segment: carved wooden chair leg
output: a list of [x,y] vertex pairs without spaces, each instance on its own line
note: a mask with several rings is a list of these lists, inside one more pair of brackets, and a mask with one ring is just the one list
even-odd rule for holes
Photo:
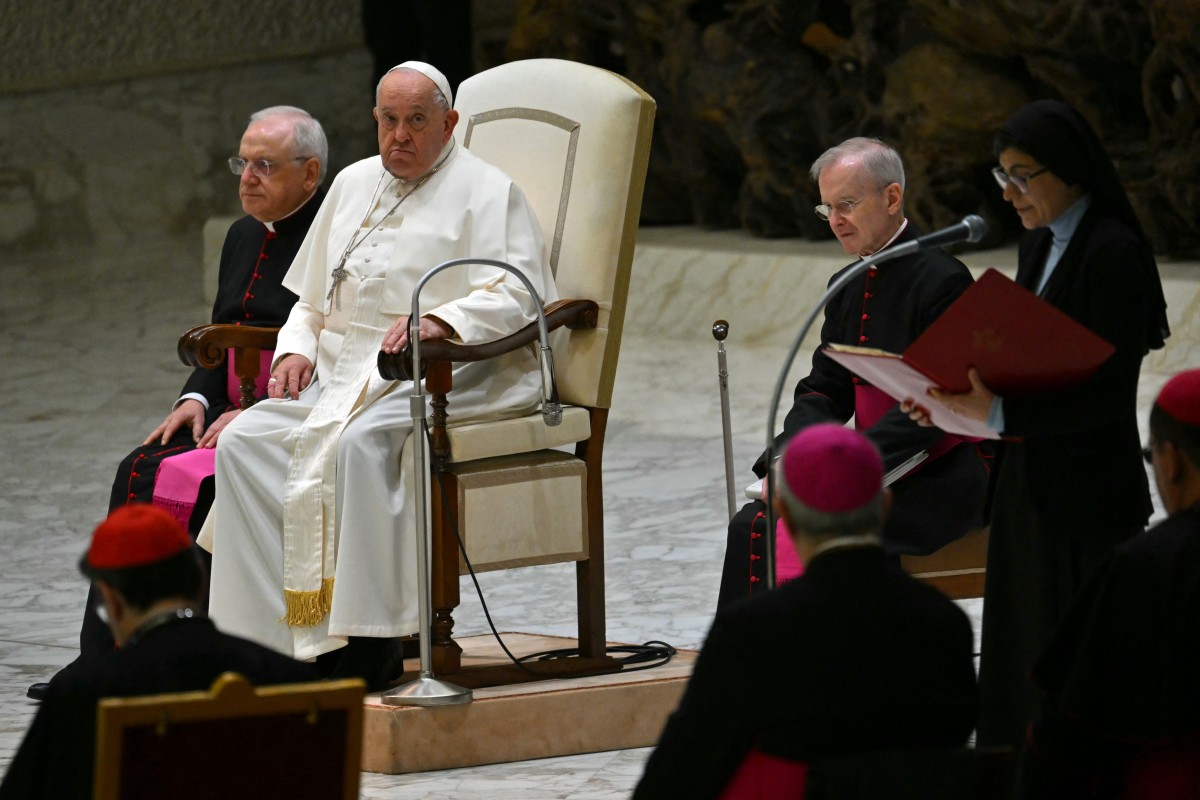
[[607,409],[593,409],[592,414],[592,438],[577,445],[575,454],[584,460],[587,468],[587,493],[588,559],[576,563],[577,597],[579,620],[579,648],[581,656],[598,658],[606,655],[607,647],[604,581],[604,558],[602,448],[607,418]]
[[459,549],[453,525],[458,511],[455,499],[458,491],[456,478],[447,472],[435,476],[431,506],[431,516],[434,521],[434,546],[432,556],[432,599],[431,652],[433,672],[437,675],[449,675],[461,672],[461,646],[451,638],[454,624],[453,611],[460,603],[459,578]]

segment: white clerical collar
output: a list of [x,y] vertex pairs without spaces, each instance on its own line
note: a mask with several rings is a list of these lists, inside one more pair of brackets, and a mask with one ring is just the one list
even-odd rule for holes
[[875,251],[864,256],[860,255],[860,260],[867,258],[891,246],[899,237],[907,227],[907,219],[903,218],[900,226],[890,239],[881,247]]
[[317,190],[314,188],[313,192],[308,195],[298,206],[288,213],[276,220],[262,223],[266,227],[268,231],[274,233],[275,231],[275,224],[292,216],[307,204],[315,194]]
[[833,537],[814,547],[809,556],[810,564],[818,555],[832,550],[855,547],[876,546],[881,546],[881,537],[877,534],[863,534],[859,535],[850,535]]

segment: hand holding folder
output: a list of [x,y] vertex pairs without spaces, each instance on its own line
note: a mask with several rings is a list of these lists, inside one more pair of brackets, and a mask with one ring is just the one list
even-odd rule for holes
[[954,393],[970,391],[967,369],[976,367],[984,384],[1000,397],[1017,397],[1065,388],[1088,378],[1110,357],[1116,348],[1092,331],[995,270],[989,269],[900,355],[873,349],[831,344],[823,352],[855,374],[899,401],[910,398],[929,411],[932,422],[944,431],[974,437],[997,438],[984,422],[959,415],[929,395],[927,390],[935,386]]

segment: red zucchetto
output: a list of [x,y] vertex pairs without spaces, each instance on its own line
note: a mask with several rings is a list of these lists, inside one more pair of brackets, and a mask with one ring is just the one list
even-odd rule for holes
[[1179,373],[1168,380],[1161,390],[1155,402],[1160,409],[1179,422],[1191,426],[1200,426],[1200,368]]
[[87,567],[97,570],[118,570],[142,566],[158,562],[179,554],[192,546],[192,541],[188,533],[170,513],[148,504],[134,503],[118,508],[96,527],[84,561]]

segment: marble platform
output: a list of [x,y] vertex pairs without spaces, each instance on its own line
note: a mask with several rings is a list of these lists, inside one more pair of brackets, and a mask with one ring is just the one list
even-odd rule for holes
[[[51,257],[0,255],[0,363],[4,379],[0,384],[0,669],[0,771],[6,767],[36,708],[23,691],[74,658],[86,585],[74,567],[92,528],[104,515],[115,464],[163,418],[187,374],[174,355],[179,332],[209,317],[201,286],[201,251],[147,238],[120,252],[73,251]],[[699,647],[711,621],[718,586],[727,517],[715,348],[710,329],[715,318],[727,318],[734,459],[739,487],[751,481],[749,466],[763,446],[769,396],[791,337],[830,273],[845,262],[834,242],[756,241],[740,234],[678,229],[644,229],[635,260],[627,327],[607,436],[605,470],[608,640],[630,642],[659,639],[685,650]],[[627,798],[649,751],[645,747],[403,775],[363,774],[363,798],[570,798]],[[498,628],[551,636],[575,636],[574,579],[572,565],[552,565],[479,576],[489,608]],[[1140,391],[1141,418],[1162,381],[1179,368],[1200,364],[1200,263],[1165,261],[1161,264],[1174,334],[1167,349],[1146,359]],[[463,637],[488,631],[474,587],[465,582],[455,633]],[[1015,252],[1005,250],[964,256],[974,269],[994,265],[1011,271]],[[961,603],[978,627],[980,602]],[[789,382],[807,367],[808,352],[802,352]]]
[[[523,761],[539,758],[646,747],[655,743],[684,690],[698,653],[684,650],[659,667],[569,679],[549,680],[475,689],[469,703],[438,707],[397,706],[386,704],[378,694],[368,695],[364,716],[363,769],[370,772],[394,774]],[[502,648],[490,634],[461,639],[464,667],[510,663]],[[500,635],[510,651],[519,656],[575,647],[575,639],[505,632]],[[406,679],[413,679],[419,671],[419,659],[405,662]]]

